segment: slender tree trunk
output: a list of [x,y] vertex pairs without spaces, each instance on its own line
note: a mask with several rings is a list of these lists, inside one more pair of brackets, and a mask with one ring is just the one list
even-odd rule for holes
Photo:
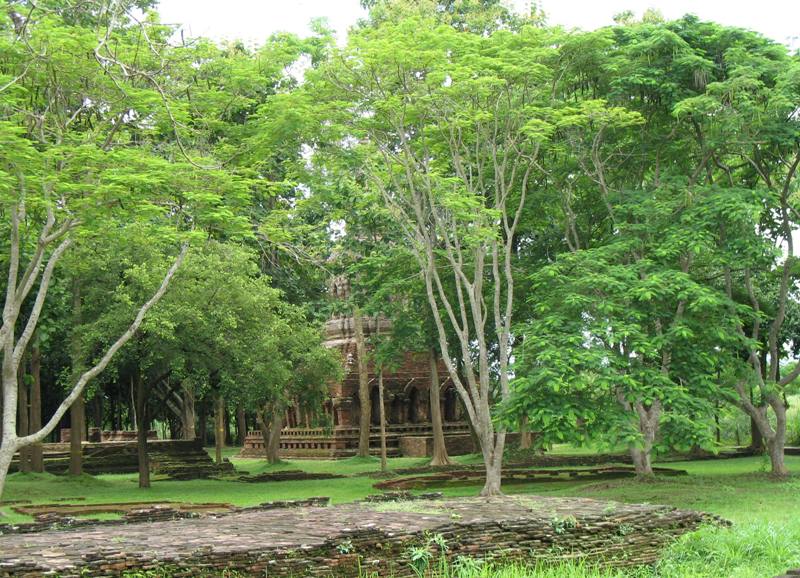
[[750,424],[751,440],[749,448],[753,453],[763,453],[765,446],[763,436],[755,419],[751,415],[750,420]]
[[485,483],[480,493],[481,496],[487,497],[503,495],[501,488],[502,478],[502,462],[506,436],[505,432],[490,433],[486,432],[482,439],[482,449],[484,458],[485,474]]
[[523,415],[520,419],[519,424],[520,435],[519,448],[521,450],[527,450],[531,448],[532,439],[531,438],[531,434],[528,428],[528,417]]
[[242,404],[238,404],[236,412],[236,427],[237,435],[236,444],[240,447],[244,445],[244,441],[247,433],[246,416],[245,408]]
[[[41,352],[37,341],[32,349],[30,359],[30,368],[32,380],[31,386],[30,407],[30,418],[29,423],[31,431],[35,432],[40,430],[42,426],[42,408],[41,385]],[[30,450],[31,468],[33,472],[42,473],[44,471],[43,447],[41,442],[30,445]]]
[[[70,450],[69,475],[79,477],[82,473],[82,450],[83,430],[85,419],[85,395],[82,391],[70,407]],[[79,327],[82,322],[82,302],[80,281],[75,280],[73,284],[72,299],[72,318],[73,328]],[[72,337],[71,350],[72,374],[77,377],[82,371],[82,355],[79,335],[76,330]]]
[[380,423],[380,446],[381,472],[387,472],[387,454],[386,431],[386,420],[384,402],[384,393],[383,368],[379,369],[378,382],[379,413]]
[[225,404],[223,396],[220,394],[215,397],[215,460],[217,464],[222,464],[222,451],[225,444],[225,422],[224,418]]
[[[20,363],[18,373],[18,428],[18,435],[23,436],[30,434],[29,419],[29,415],[28,386],[25,380],[24,369],[24,363]],[[19,449],[19,471],[28,474],[31,470],[30,447],[24,447]]]
[[182,407],[182,413],[181,417],[182,421],[181,429],[185,440],[194,440],[197,436],[195,425],[195,398],[193,390],[185,385],[182,385],[182,396],[183,400]]
[[280,438],[283,427],[283,419],[284,411],[277,402],[273,407],[272,417],[269,429],[269,438],[266,445],[267,455],[267,459],[270,464],[275,464],[280,463]]
[[359,385],[359,396],[360,410],[359,425],[360,429],[358,450],[357,455],[360,457],[368,457],[370,453],[371,402],[369,389],[367,355],[365,340],[363,329],[363,319],[359,308],[355,307],[353,312],[354,328],[357,353]]
[[70,408],[70,452],[69,475],[74,476],[79,476],[83,473],[82,466],[82,443],[84,435],[85,423],[85,406],[83,393],[81,393]]
[[93,425],[102,431],[103,427],[103,397],[102,393],[99,389],[95,395],[93,399],[92,405],[93,413]]
[[223,418],[225,435],[224,440],[226,447],[230,446],[235,445],[235,441],[234,437],[231,432],[232,428],[230,416],[228,409],[227,404],[224,405]]
[[269,449],[271,436],[270,435],[270,424],[267,418],[270,413],[266,406],[257,412],[257,419],[263,442],[265,458],[269,461]]
[[433,443],[430,465],[435,466],[447,465],[451,463],[446,447],[443,426],[440,398],[440,385],[438,373],[438,361],[435,349],[431,348],[429,352],[430,382],[429,389]]
[[204,447],[207,443],[208,407],[206,401],[200,401],[199,407],[198,432],[198,436],[201,440],[201,443]]
[[773,435],[767,439],[767,450],[769,454],[771,463],[771,472],[774,476],[781,477],[787,476],[789,472],[785,464],[785,457],[784,452],[786,436],[787,409],[781,398],[770,404],[776,417],[776,425],[773,431]]
[[135,394],[137,442],[138,472],[138,484],[140,488],[147,488],[151,487],[148,447],[149,418],[147,410],[147,402],[148,392],[145,383],[137,369],[135,372]]

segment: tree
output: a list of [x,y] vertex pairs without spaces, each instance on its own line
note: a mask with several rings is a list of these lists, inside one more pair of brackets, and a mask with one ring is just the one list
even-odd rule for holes
[[[110,2],[94,13],[90,7],[74,12],[58,10],[63,5],[35,6],[23,12],[14,3],[0,29],[4,78],[10,79],[0,97],[5,119],[0,127],[3,148],[1,189],[7,265],[4,312],[0,340],[3,350],[3,438],[0,447],[0,495],[12,456],[18,449],[43,441],[82,392],[138,330],[147,312],[161,299],[188,249],[184,232],[226,222],[228,227],[241,223],[222,201],[234,199],[245,190],[225,172],[212,170],[199,174],[180,136],[167,85],[170,74],[158,48],[163,47],[170,30],[151,22],[142,24],[128,16],[136,2]],[[162,235],[184,245],[148,299],[129,313],[133,321],[76,378],[66,398],[42,428],[25,436],[16,435],[17,373],[37,327],[60,260],[73,248],[106,242],[121,223],[142,222],[152,224],[151,235]],[[168,159],[158,151],[159,146],[180,151],[178,159]],[[147,43],[152,50],[141,49]]]
[[[414,253],[437,330],[443,358],[479,439],[487,474],[483,495],[499,494],[505,431],[495,429],[491,409],[496,399],[505,399],[509,393],[509,363],[514,302],[514,249],[518,226],[536,176],[541,172],[540,150],[552,132],[549,58],[554,54],[549,33],[531,28],[496,32],[486,37],[458,31],[418,17],[395,22],[351,34],[349,47],[321,72],[328,85],[327,91],[348,99],[342,109],[350,135],[362,140],[369,159],[366,169],[370,186],[381,192],[382,199],[405,236],[405,246]],[[447,341],[451,330],[456,337],[455,352]]]

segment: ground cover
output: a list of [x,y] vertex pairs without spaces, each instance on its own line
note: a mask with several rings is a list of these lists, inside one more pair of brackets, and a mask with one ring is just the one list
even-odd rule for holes
[[[750,578],[771,577],[792,567],[800,567],[800,479],[800,456],[787,456],[787,466],[796,475],[777,483],[766,472],[769,463],[760,457],[669,463],[663,465],[687,470],[690,475],[642,483],[627,479],[599,482],[541,482],[508,486],[508,493],[553,496],[575,496],[631,502],[645,502],[706,511],[720,515],[736,523],[732,529],[708,529],[690,534],[669,550],[656,575],[666,577],[696,576]],[[135,475],[109,475],[73,478],[43,474],[15,474],[10,477],[4,500],[29,500],[32,504],[56,502],[85,504],[136,501],[221,502],[244,506],[275,500],[297,499],[323,495],[331,497],[334,503],[354,501],[377,491],[371,486],[379,480],[372,475],[380,469],[378,459],[318,460],[296,460],[270,465],[261,460],[234,458],[235,449],[227,452],[238,470],[252,474],[300,469],[309,472],[346,474],[352,477],[341,479],[254,483],[243,483],[233,480],[155,481],[151,489],[139,490]],[[613,576],[585,568],[571,566],[558,569],[538,570],[515,567],[471,569],[472,574],[456,574],[456,569],[447,569],[454,576],[552,577],[556,578]],[[481,485],[469,484],[441,489],[446,496],[474,496]],[[425,466],[427,460],[414,458],[395,458],[388,461],[391,469]],[[30,520],[5,505],[1,509],[6,515],[2,522],[20,522]],[[475,456],[459,457],[461,464],[475,463]]]

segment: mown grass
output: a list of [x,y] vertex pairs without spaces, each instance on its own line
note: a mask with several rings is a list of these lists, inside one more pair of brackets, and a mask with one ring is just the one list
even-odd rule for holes
[[[643,483],[630,479],[599,482],[545,482],[509,485],[505,488],[508,493],[559,496],[578,496],[629,502],[649,502],[707,511],[720,515],[734,522],[733,528],[705,528],[684,537],[668,550],[657,568],[632,571],[601,570],[578,564],[530,567],[515,565],[464,564],[443,570],[446,577],[507,578],[728,578],[761,578],[774,576],[800,564],[800,475],[777,482],[767,474],[768,462],[759,457],[724,460],[671,463],[663,465],[688,470],[690,476],[663,478],[651,483]],[[375,491],[372,486],[377,480],[365,475],[380,470],[377,458],[338,460],[299,460],[270,465],[262,460],[234,458],[233,450],[226,450],[238,470],[253,474],[294,469],[345,474],[352,476],[344,479],[249,483],[227,480],[170,481],[155,479],[150,489],[138,489],[136,475],[113,475],[70,477],[45,474],[13,474],[9,479],[3,500],[29,500],[33,503],[71,502],[81,504],[141,501],[224,502],[244,506],[275,500],[296,499],[324,495],[339,503],[360,499]],[[480,487],[476,483],[442,488],[446,496],[476,495]],[[391,469],[425,466],[425,459],[395,458],[388,461]],[[13,512],[5,505],[3,522],[21,522],[30,519]],[[786,461],[790,471],[800,473],[800,457],[789,456]],[[479,463],[479,456],[458,457],[460,463]]]

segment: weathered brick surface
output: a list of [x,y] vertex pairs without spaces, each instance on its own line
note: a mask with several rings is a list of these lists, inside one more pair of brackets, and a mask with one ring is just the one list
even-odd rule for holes
[[409,547],[424,544],[429,533],[441,534],[448,546],[446,556],[500,557],[532,560],[541,558],[572,557],[605,562],[616,567],[654,563],[662,548],[678,536],[705,522],[721,521],[705,514],[663,506],[622,504],[592,500],[543,497],[507,497],[488,500],[477,498],[396,505],[350,504],[336,506],[246,510],[223,516],[122,525],[106,525],[70,530],[0,537],[0,577],[56,573],[62,576],[116,576],[126,569],[147,569],[162,566],[172,566],[175,576],[217,575],[227,568],[255,576],[357,576],[359,567],[382,576],[412,576],[407,558]]

